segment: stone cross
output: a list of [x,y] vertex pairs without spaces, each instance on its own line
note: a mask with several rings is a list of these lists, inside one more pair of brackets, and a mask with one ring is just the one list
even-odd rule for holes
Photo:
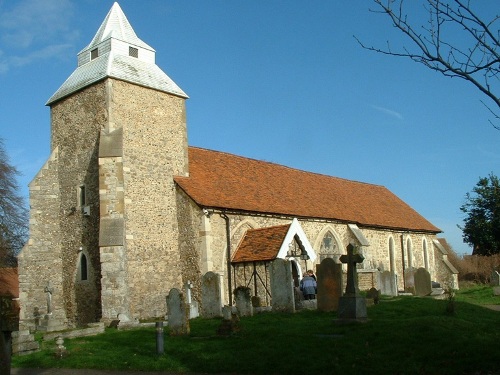
[[51,285],[50,281],[48,281],[47,285],[44,290],[45,293],[47,293],[47,315],[51,315],[52,313],[52,298],[53,288]]
[[364,259],[363,255],[358,254],[354,254],[355,247],[352,243],[347,246],[347,255],[343,255],[339,258],[341,262],[347,264],[347,281],[345,293],[347,295],[357,296],[359,294],[359,290],[357,277],[356,266],[357,263],[362,263]]

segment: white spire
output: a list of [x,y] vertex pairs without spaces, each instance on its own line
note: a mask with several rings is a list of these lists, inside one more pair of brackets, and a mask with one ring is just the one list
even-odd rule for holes
[[116,1],[111,8],[96,34],[88,46],[79,53],[93,49],[103,42],[111,38],[121,41],[134,46],[143,48],[154,52],[154,49],[139,39],[133,29],[118,3]]
[[103,79],[109,77],[114,78],[187,98],[186,94],[155,64],[155,50],[138,38],[119,5],[115,2],[89,45],[78,54],[78,67],[48,101],[47,106],[71,94]]

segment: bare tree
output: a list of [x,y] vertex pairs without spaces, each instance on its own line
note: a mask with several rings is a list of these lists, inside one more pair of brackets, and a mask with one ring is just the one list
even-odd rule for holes
[[388,40],[386,48],[380,48],[366,45],[356,38],[363,48],[389,55],[409,58],[449,77],[456,77],[466,80],[472,84],[490,99],[489,104],[483,102],[496,119],[495,123],[490,121],[496,129],[500,131],[500,100],[499,96],[500,46],[499,15],[495,14],[491,15],[490,20],[484,20],[472,9],[470,0],[424,0],[424,6],[429,16],[427,22],[420,25],[411,22],[403,0],[373,0],[380,8],[372,11],[377,13],[386,14],[391,20],[393,25],[409,38],[411,47],[402,47],[398,50],[393,50]]
[[0,140],[0,266],[15,266],[17,262],[15,257],[19,252],[24,244],[27,236],[28,228],[28,214],[23,198],[19,195],[16,178],[19,173],[16,168],[10,164],[1,139]]

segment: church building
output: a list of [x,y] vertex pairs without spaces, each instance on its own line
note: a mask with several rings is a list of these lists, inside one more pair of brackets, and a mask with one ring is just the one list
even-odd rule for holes
[[112,321],[120,314],[134,320],[165,316],[165,298],[171,288],[182,289],[187,282],[193,285],[192,297],[201,302],[201,277],[210,270],[221,277],[223,303],[232,304],[232,291],[239,286],[249,287],[266,304],[272,297],[267,286],[267,267],[276,257],[290,260],[295,284],[306,270],[313,269],[325,258],[339,259],[351,242],[365,258],[357,269],[361,289],[380,288],[380,274],[390,272],[395,292],[410,289],[413,270],[425,267],[434,282],[457,287],[457,272],[447,259],[446,251],[437,239],[440,230],[383,186],[322,175],[217,151],[189,146],[186,122],[186,93],[155,64],[155,49],[138,38],[119,5],[115,2],[91,42],[78,55],[76,69],[47,101],[51,114],[51,154],[30,184],[30,239],[19,256],[21,319],[32,319],[47,312],[47,296],[50,291],[52,317],[66,327],[80,326],[90,322]]

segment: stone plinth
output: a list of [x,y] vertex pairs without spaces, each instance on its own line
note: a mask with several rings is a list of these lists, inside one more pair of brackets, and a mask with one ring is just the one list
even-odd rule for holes
[[338,317],[343,320],[363,320],[367,319],[367,315],[366,302],[365,298],[361,296],[342,296],[339,301],[338,313]]

